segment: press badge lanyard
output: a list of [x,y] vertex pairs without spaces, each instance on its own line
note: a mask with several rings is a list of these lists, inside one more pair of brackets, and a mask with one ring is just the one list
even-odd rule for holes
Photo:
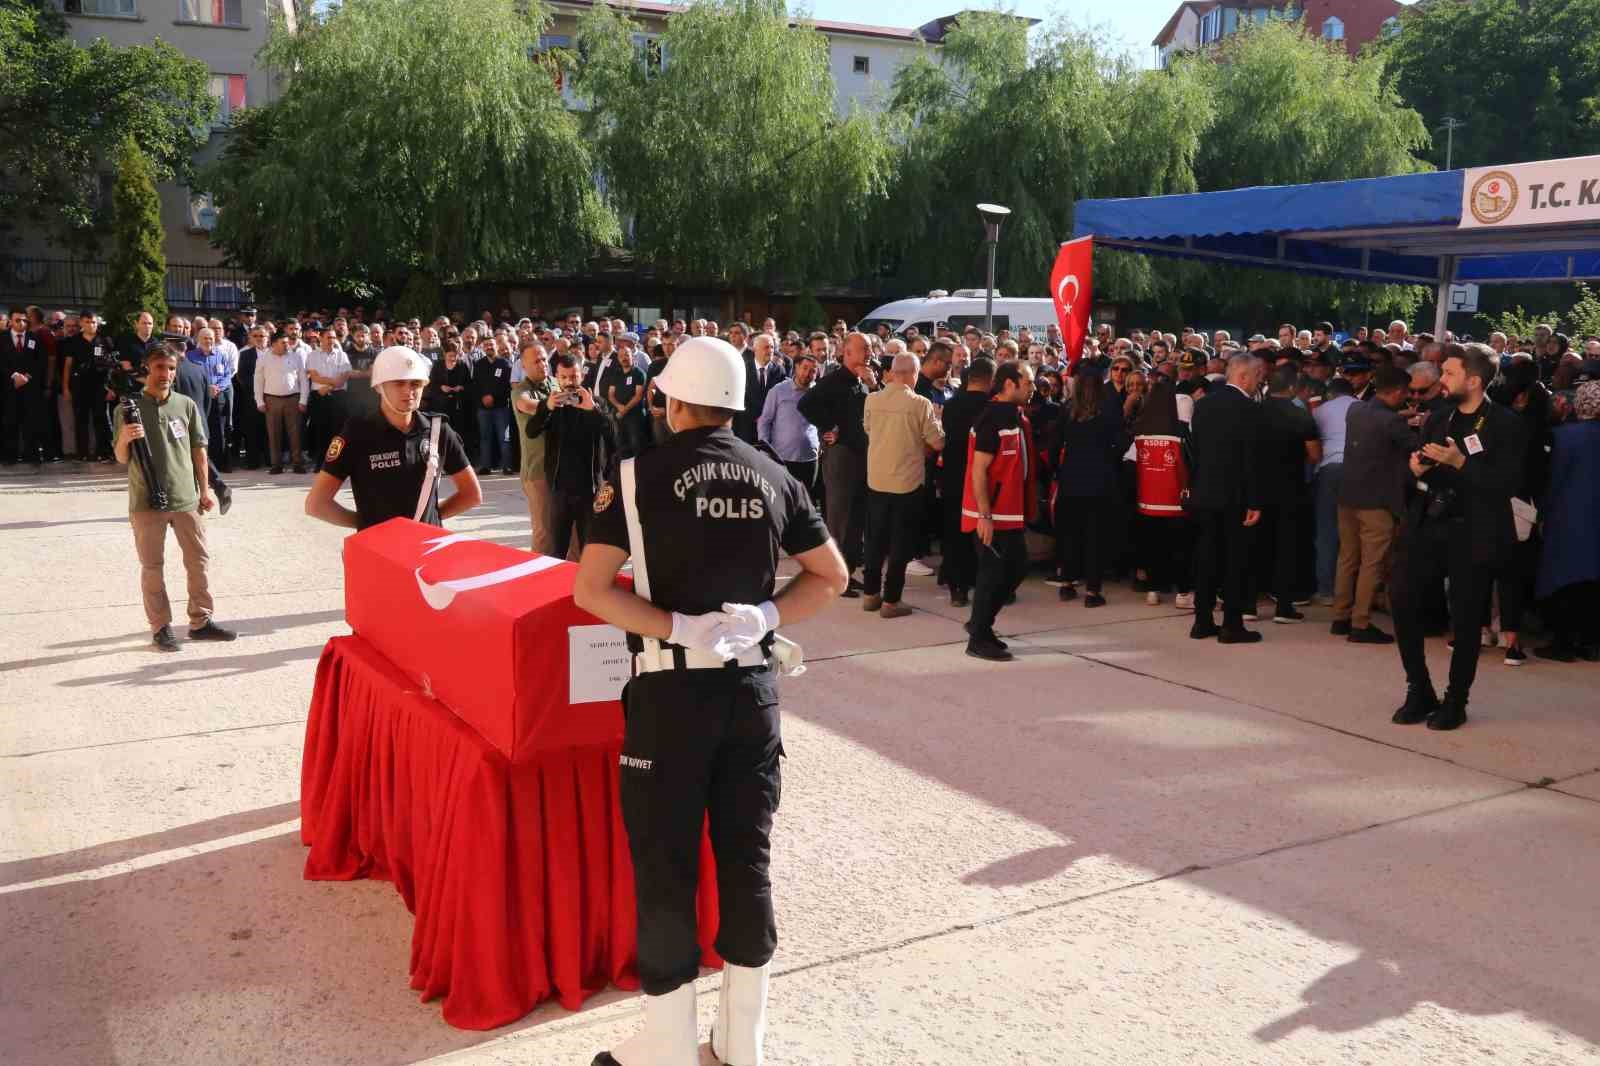
[[436,415],[432,418],[426,471],[422,483],[413,521],[422,522],[430,504],[439,470],[439,447],[443,421],[442,417]]

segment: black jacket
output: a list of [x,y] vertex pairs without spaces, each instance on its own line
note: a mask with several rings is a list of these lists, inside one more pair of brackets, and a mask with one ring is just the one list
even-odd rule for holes
[[967,470],[969,440],[973,426],[989,403],[987,392],[962,390],[945,402],[942,412],[941,423],[946,435],[947,444],[941,453],[941,484],[945,499],[960,507]]
[[1369,510],[1386,509],[1397,517],[1405,513],[1407,487],[1410,483],[1409,456],[1418,446],[1416,435],[1400,413],[1385,406],[1378,400],[1356,402],[1347,409],[1343,474],[1340,481],[1337,503],[1341,506]]
[[1311,413],[1286,397],[1269,397],[1262,402],[1262,481],[1265,497],[1270,502],[1286,501],[1304,493],[1307,487],[1306,471],[1307,459],[1305,443],[1320,440],[1316,425]]
[[864,402],[869,389],[848,367],[840,366],[822,377],[798,403],[798,411],[822,432],[837,431],[839,443],[864,457],[869,449],[863,425]]
[[21,391],[28,395],[45,390],[49,368],[48,353],[45,343],[32,331],[24,332],[22,347],[16,347],[10,327],[5,327],[0,338],[0,372],[3,376],[0,385],[8,394],[14,391],[10,375],[19,372],[30,376],[30,380]]
[[789,376],[782,362],[775,356],[770,359],[765,369],[766,379],[763,385],[751,351],[747,350],[744,355],[745,369],[745,385],[744,410],[736,415],[733,426],[736,436],[748,443],[754,443],[757,437],[756,423],[763,410],[767,396],[775,385]]
[[1191,474],[1190,507],[1201,510],[1249,510],[1261,508],[1263,496],[1258,462],[1262,417],[1260,405],[1229,384],[1211,391],[1196,404],[1191,425],[1190,451],[1193,467]]
[[[1052,452],[1060,496],[1072,498],[1110,498],[1116,491],[1121,460],[1131,441],[1124,427],[1121,406],[1108,403],[1094,418],[1078,421],[1066,410],[1056,420]],[[1109,401],[1112,395],[1108,389],[1105,399]]]
[[[1447,467],[1433,467],[1421,478],[1432,490],[1453,489],[1458,497],[1457,516],[1464,526],[1460,531],[1470,549],[1472,562],[1480,565],[1494,562],[1515,543],[1515,530],[1510,501],[1519,490],[1524,473],[1525,428],[1522,420],[1513,410],[1487,400],[1470,419],[1465,435],[1477,435],[1481,448],[1474,455],[1468,447],[1466,462],[1460,471]],[[1431,416],[1421,434],[1422,443],[1442,443],[1449,433],[1454,409]],[[1413,535],[1423,523],[1435,521],[1426,516],[1428,493],[1417,493],[1408,507],[1402,534]],[[1348,464],[1344,476],[1350,478]]]
[[525,425],[525,436],[530,439],[545,437],[545,475],[554,492],[594,495],[604,479],[607,457],[616,447],[615,436],[608,420],[598,412],[574,406],[557,407],[553,412],[547,404],[541,404]]
[[512,366],[508,359],[497,357],[480,359],[472,369],[472,387],[469,391],[473,398],[473,410],[486,410],[482,403],[482,396],[492,397],[494,409],[508,407],[510,403]]

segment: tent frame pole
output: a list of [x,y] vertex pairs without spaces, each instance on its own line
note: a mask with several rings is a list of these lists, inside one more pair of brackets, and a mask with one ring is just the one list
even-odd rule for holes
[[1453,255],[1445,255],[1440,258],[1440,279],[1437,287],[1435,319],[1433,333],[1436,340],[1443,344],[1447,330],[1447,322],[1449,291],[1456,271],[1457,257]]

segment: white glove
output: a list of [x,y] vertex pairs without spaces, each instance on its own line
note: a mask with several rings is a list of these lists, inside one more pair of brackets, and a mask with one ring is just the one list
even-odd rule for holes
[[733,658],[755,646],[777,626],[778,612],[774,603],[769,600],[760,605],[724,603],[722,616],[726,621],[727,635],[712,649],[725,659]]
[[723,654],[717,647],[718,643],[729,636],[728,618],[723,612],[714,612],[698,615],[687,615],[673,611],[671,633],[668,639],[672,644],[703,651],[713,651],[725,658],[731,657]]

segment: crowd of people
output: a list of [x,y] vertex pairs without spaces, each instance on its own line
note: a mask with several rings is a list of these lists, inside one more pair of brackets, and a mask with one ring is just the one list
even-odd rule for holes
[[[1092,609],[1108,602],[1108,582],[1127,581],[1146,604],[1196,611],[1193,636],[1254,643],[1249,621],[1300,622],[1312,601],[1331,607],[1331,633],[1357,644],[1409,643],[1376,620],[1388,612],[1395,630],[1451,631],[1454,643],[1501,648],[1508,666],[1526,662],[1522,633],[1535,610],[1549,638],[1535,653],[1553,661],[1600,660],[1600,338],[1573,339],[1542,325],[1528,338],[1493,333],[1484,344],[1414,331],[1404,322],[1340,333],[1328,322],[1235,340],[1229,333],[1098,330],[1071,359],[1056,328],[908,332],[780,331],[772,318],[753,324],[677,319],[634,328],[620,319],[500,314],[400,320],[361,308],[298,312],[273,321],[249,308],[228,319],[169,315],[160,335],[182,338],[208,432],[213,488],[226,511],[225,475],[236,468],[302,473],[321,468],[329,443],[349,416],[377,409],[371,366],[384,347],[411,347],[432,365],[422,409],[448,416],[479,473],[519,474],[527,498],[534,550],[565,556],[582,547],[593,502],[616,458],[642,454],[668,438],[664,396],[652,384],[685,337],[720,336],[744,354],[747,392],[733,432],[768,449],[814,495],[853,575],[847,594],[887,619],[904,615],[905,575],[937,576],[954,606],[971,606],[971,653],[1000,661],[1010,656],[992,627],[1036,557],[1047,554],[1058,597]],[[109,336],[93,314],[13,310],[0,349],[7,390],[0,416],[0,463],[113,460],[111,370],[136,365],[159,325],[145,313],[126,336]],[[1404,543],[1477,518],[1467,576],[1429,570],[1411,597],[1398,580],[1455,549],[1420,556]],[[1481,394],[1495,416],[1452,436],[1464,403]]]

